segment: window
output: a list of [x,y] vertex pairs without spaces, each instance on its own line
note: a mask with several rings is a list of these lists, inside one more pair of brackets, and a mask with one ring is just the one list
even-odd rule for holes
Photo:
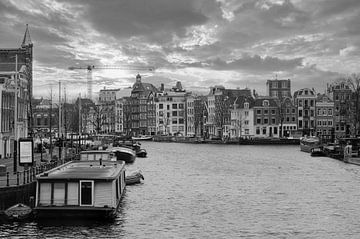
[[262,134],[265,135],[267,134],[267,130],[266,127],[263,127],[262,130]]
[[163,109],[163,104],[159,104],[159,109]]
[[179,103],[179,109],[184,109],[184,104],[183,103]]
[[245,134],[248,135],[249,135],[249,129],[245,129]]
[[299,128],[301,129],[303,127],[303,123],[302,120],[299,120]]
[[266,109],[264,109],[264,114],[268,114],[268,110]]
[[182,118],[179,119],[179,124],[184,124],[184,119]]
[[170,105],[167,105],[167,110],[170,110]]
[[276,112],[275,109],[272,109],[271,112],[272,115],[275,115]]
[[259,135],[260,133],[260,128],[258,126],[256,129],[256,134]]
[[264,118],[264,124],[268,124],[268,118]]
[[328,109],[328,115],[331,116],[333,115],[332,109]]
[[303,115],[303,111],[301,110],[299,110],[299,117],[302,117]]
[[80,206],[92,206],[93,204],[93,189],[94,181],[80,180]]
[[172,124],[177,124],[177,119],[173,119],[172,122]]
[[249,112],[247,111],[244,112],[245,116],[249,116]]
[[248,125],[250,123],[248,122],[250,121],[246,120],[244,121],[245,125]]
[[268,100],[264,100],[263,102],[263,106],[269,106],[269,101]]
[[276,119],[274,118],[271,119],[271,124],[276,124]]
[[172,111],[172,116],[177,116],[177,111]]
[[321,126],[322,125],[322,121],[320,120],[318,120],[317,123],[318,126]]
[[247,102],[244,103],[244,108],[247,109],[249,109],[249,103]]
[[303,104],[302,100],[299,100],[298,103],[299,107],[302,107],[303,105]]
[[276,127],[272,128],[274,129],[274,134],[278,134],[278,128]]
[[257,122],[257,124],[261,124],[261,118],[257,118],[256,124]]
[[328,120],[328,126],[330,126],[330,128],[333,124],[332,120]]
[[177,104],[172,104],[172,109],[177,109]]
[[262,114],[262,110],[261,109],[257,109],[256,113],[258,114]]

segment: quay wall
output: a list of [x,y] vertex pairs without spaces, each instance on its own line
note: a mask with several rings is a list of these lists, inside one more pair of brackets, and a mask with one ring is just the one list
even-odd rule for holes
[[17,203],[22,203],[29,206],[33,207],[34,205],[35,200],[36,182],[30,182],[32,183],[24,184],[25,185],[6,187],[0,188],[0,211],[3,211]]

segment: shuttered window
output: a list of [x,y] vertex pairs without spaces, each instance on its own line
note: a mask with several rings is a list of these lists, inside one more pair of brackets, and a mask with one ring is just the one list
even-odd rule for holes
[[51,203],[51,183],[40,183],[40,192],[39,205],[50,205]]
[[53,186],[54,187],[53,204],[59,206],[63,206],[65,203],[65,183],[54,183]]
[[79,187],[77,182],[69,182],[68,184],[67,205],[79,205],[79,201],[78,198],[79,192],[78,187]]

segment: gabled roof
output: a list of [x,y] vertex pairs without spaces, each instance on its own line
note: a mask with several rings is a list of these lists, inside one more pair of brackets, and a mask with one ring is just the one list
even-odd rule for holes
[[259,98],[255,99],[254,107],[264,107],[263,104],[263,102],[267,100],[269,102],[269,106],[267,107],[278,107],[278,106],[275,99],[270,97],[268,98]]

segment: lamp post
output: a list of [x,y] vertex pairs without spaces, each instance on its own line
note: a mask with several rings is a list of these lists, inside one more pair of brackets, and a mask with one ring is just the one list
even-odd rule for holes
[[15,88],[14,107],[14,143],[13,162],[13,171],[15,175],[17,172],[17,162],[18,144],[18,134],[17,130],[18,110],[17,102],[18,90],[18,79],[17,81],[18,75],[18,56],[16,53],[15,58],[15,80],[14,78],[15,84]]

